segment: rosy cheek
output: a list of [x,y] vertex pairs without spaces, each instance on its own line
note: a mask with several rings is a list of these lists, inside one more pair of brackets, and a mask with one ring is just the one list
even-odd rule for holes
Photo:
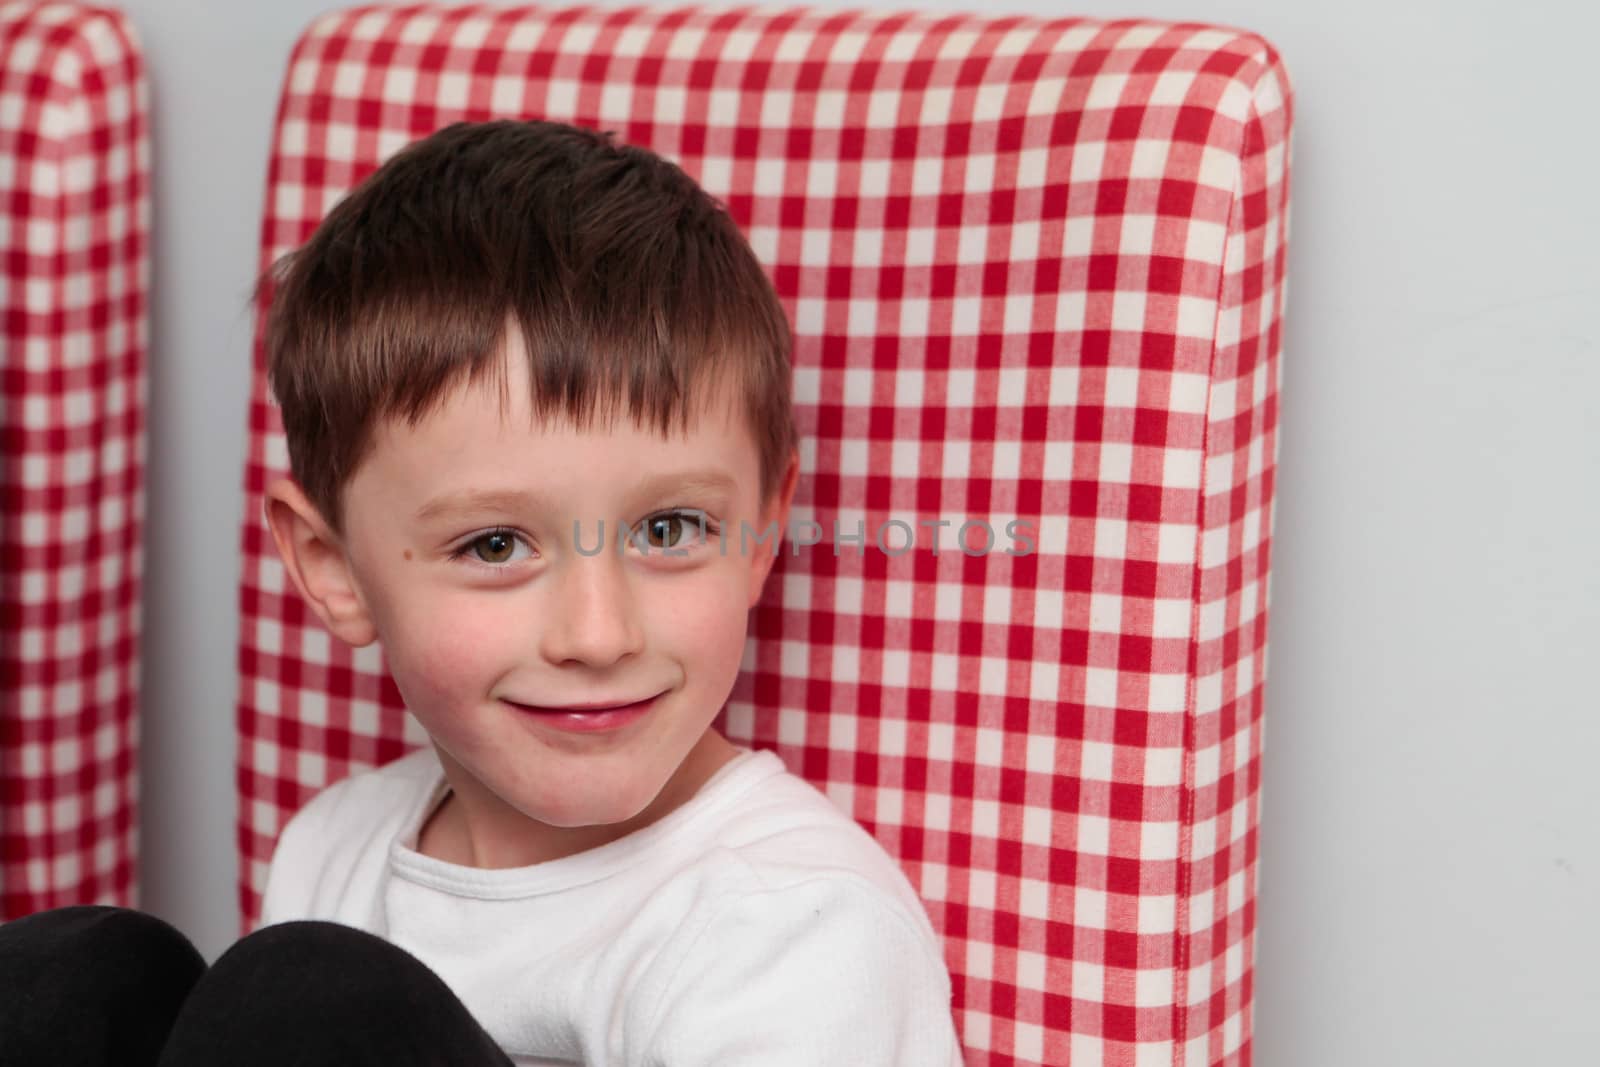
[[385,645],[391,670],[413,710],[426,714],[428,709],[445,709],[482,698],[491,690],[496,673],[497,629],[489,612],[467,610],[468,605],[438,601],[408,606],[405,617],[395,619],[394,638]]
[[719,675],[728,675],[730,682],[742,657],[747,627],[747,613],[744,602],[744,586],[732,569],[718,581],[701,587],[691,594],[677,599],[675,616],[679,647],[692,650],[704,666]]

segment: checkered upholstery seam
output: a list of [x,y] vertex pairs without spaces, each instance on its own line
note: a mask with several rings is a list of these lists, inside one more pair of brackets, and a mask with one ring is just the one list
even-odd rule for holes
[[114,10],[57,2],[0,2],[0,384],[0,631],[0,919],[71,904],[135,903],[137,758],[149,227],[147,93],[140,47],[127,20]]
[[[773,750],[867,827],[903,865],[945,940],[968,1063],[1240,1064],[1248,1062],[1265,631],[1288,199],[1290,89],[1278,55],[1256,35],[1196,24],[864,12],[411,7],[335,11],[308,28],[291,57],[277,125],[263,230],[263,267],[304,240],[336,199],[402,145],[458,118],[547,117],[606,128],[672,156],[727,205],[771,275],[795,327],[795,392],[804,470],[793,517],[823,530],[820,544],[782,557],[753,620],[745,664],[722,721],[733,740]],[[257,348],[247,469],[240,705],[242,903],[251,922],[274,839],[289,815],[320,786],[421,743],[374,651],[335,647],[286,586],[260,518],[262,486],[288,464]],[[879,551],[877,533],[898,519],[915,527],[912,552]],[[960,525],[985,522],[996,538],[988,555],[961,551]],[[1010,522],[1022,523],[1034,552],[1011,555]]]

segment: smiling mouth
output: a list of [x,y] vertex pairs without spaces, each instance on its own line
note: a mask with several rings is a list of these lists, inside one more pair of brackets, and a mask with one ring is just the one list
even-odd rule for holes
[[506,701],[507,705],[522,713],[527,720],[565,732],[584,733],[606,732],[619,729],[637,720],[647,714],[663,694],[659,694],[636,701],[623,703],[612,701],[559,706],[539,706]]
[[544,706],[508,701],[519,709],[533,713],[548,714],[591,714],[635,708],[649,703],[661,694],[656,694],[651,696],[634,700],[605,701],[589,702],[567,705],[558,705]]

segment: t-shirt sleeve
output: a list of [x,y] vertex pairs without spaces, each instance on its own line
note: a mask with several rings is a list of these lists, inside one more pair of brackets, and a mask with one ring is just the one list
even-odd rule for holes
[[434,755],[427,749],[385,766],[346,777],[322,790],[301,807],[282,830],[269,865],[259,926],[305,919],[330,920],[367,928],[371,923],[391,842],[430,791],[438,772]]
[[316,837],[316,828],[311,825],[318,817],[313,804],[302,808],[289,822],[280,834],[269,866],[258,928],[303,917],[307,909],[307,891],[313,872],[308,869],[307,841]]
[[953,1024],[950,983],[941,953],[930,932],[874,886],[850,878],[820,878],[789,887],[731,893],[696,930],[654,1011],[642,1023],[644,1056],[638,1061],[653,1067],[832,1067],[839,1064],[870,1064],[876,1067],[960,1067],[962,1059]]

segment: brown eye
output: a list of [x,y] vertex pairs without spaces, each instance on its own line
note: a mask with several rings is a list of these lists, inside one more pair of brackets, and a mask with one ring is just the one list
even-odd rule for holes
[[659,513],[644,519],[630,536],[636,548],[645,552],[652,550],[686,550],[703,543],[719,529],[709,515],[697,509],[677,509]]
[[503,563],[509,561],[516,547],[516,537],[506,531],[495,531],[475,539],[471,545],[477,558],[486,563]]
[[669,513],[651,518],[646,521],[646,538],[650,546],[660,548],[676,547],[684,536],[684,527],[690,525],[685,516],[680,513]]

